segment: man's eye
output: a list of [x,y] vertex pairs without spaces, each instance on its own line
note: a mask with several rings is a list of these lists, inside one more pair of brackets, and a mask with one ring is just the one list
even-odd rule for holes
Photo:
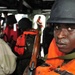
[[73,29],[70,27],[67,29],[70,31]]
[[55,29],[58,30],[60,28],[57,26],[55,26]]

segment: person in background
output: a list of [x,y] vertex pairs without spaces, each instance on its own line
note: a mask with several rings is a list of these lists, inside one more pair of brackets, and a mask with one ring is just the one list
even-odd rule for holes
[[44,50],[44,54],[45,56],[48,52],[48,49],[51,42],[54,36],[53,37],[54,26],[49,24],[48,21],[48,19],[46,25],[46,26],[43,31],[43,35],[42,40],[43,38],[42,45]]
[[[17,58],[14,54],[9,46],[4,40],[0,38],[0,75],[11,75],[9,74],[13,75],[11,74],[15,71],[16,67],[16,58]],[[0,31],[1,31],[1,30],[0,29]],[[0,32],[0,34],[1,34],[1,33]]]
[[[2,29],[3,31],[1,21],[5,19],[1,16],[1,13],[0,15],[0,33],[2,33]],[[1,36],[0,35],[0,37],[1,37]]]
[[41,20],[41,16],[39,16],[36,22],[37,26],[37,28],[41,33],[41,29],[43,26]]
[[49,22],[51,25],[54,25],[54,36],[53,40],[52,40],[48,50],[48,54],[47,58],[45,62],[46,63],[41,66],[38,66],[36,69],[35,75],[75,75],[75,66],[74,68],[75,62],[75,0],[55,0],[55,2],[51,10],[51,12]]
[[[40,32],[36,29],[33,29],[32,26],[32,21],[29,20],[29,18],[22,18],[18,23],[20,31],[20,35],[17,39],[16,45],[14,49],[15,53],[18,57],[17,62],[18,64],[16,69],[17,75],[24,75],[22,74],[26,72],[25,71],[29,65],[29,64],[31,60],[32,54],[34,47],[35,36]],[[40,61],[36,63],[38,64],[37,65],[41,64],[43,61],[38,59]],[[37,50],[35,53],[36,55]],[[37,54],[39,54],[38,52]],[[40,41],[40,40],[39,39],[39,41]],[[37,59],[36,58],[36,60],[37,60]]]
[[3,29],[4,39],[3,37],[4,41],[5,41],[9,44],[12,49],[13,50],[16,43],[16,42],[18,35],[18,30],[17,26],[18,28],[17,21],[14,15],[9,15],[8,17],[7,15],[6,22],[6,27],[4,31]]
[[43,25],[41,24],[43,24],[41,20],[41,16],[38,16],[37,21],[36,19],[37,28],[39,32],[40,36],[40,53],[39,51],[40,56],[38,57],[41,57],[41,52],[42,44],[41,42],[42,38],[41,40],[42,35],[41,37],[42,33],[42,29]]
[[4,11],[2,12],[4,16],[4,19],[2,23],[3,30],[5,30],[6,24],[6,19],[8,15],[8,11]]
[[[17,39],[16,45],[14,49],[15,54],[18,56],[17,61],[17,66],[16,71],[17,75],[23,75],[23,73],[26,67],[29,65],[32,53],[33,44],[34,42],[34,36],[30,35],[28,35],[24,34],[32,29],[32,22],[27,18],[22,18],[18,23],[19,28],[20,32],[20,34],[18,38]],[[25,43],[24,44],[24,42],[25,42]]]

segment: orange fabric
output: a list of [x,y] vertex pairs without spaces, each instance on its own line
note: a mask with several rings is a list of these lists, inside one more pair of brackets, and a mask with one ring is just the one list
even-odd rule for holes
[[10,37],[13,36],[13,40],[15,40],[16,42],[18,35],[18,31],[13,31],[13,29],[11,29],[10,32]]
[[53,39],[51,43],[49,48],[48,57],[46,58],[51,58],[51,60],[46,60],[46,64],[47,63],[51,65],[48,67],[46,67],[40,66],[36,68],[36,71],[35,75],[61,75],[55,72],[54,73],[54,69],[56,69],[59,65],[60,67],[60,69],[61,71],[66,70],[68,72],[73,74],[74,75],[75,75],[75,66],[74,68],[75,64],[75,59],[74,59],[70,61],[66,64],[62,66],[62,63],[65,61],[63,60],[55,58],[57,59],[53,59],[56,57],[65,55],[65,54],[59,51],[55,43],[55,39]]
[[52,71],[48,74],[51,75],[61,75],[57,73],[53,71]]
[[50,67],[45,67],[39,66],[36,70],[35,74],[36,73],[35,75],[47,75],[45,74],[49,75],[50,71]]
[[39,27],[42,28],[43,26],[41,21],[40,20],[39,18],[36,23],[41,26]]
[[23,55],[24,53],[25,46],[26,42],[25,44],[26,38],[25,40],[26,35],[31,34],[29,35],[34,35],[38,34],[38,33],[37,29],[36,31],[25,31],[22,35],[17,38],[17,40],[16,45],[14,51],[15,49],[15,53],[16,51],[19,55]]
[[9,29],[7,25],[4,31],[3,29],[3,33],[7,35],[8,36],[3,38],[4,40],[4,41],[8,42],[9,37],[8,37],[10,33],[9,34]]
[[[57,45],[56,47],[55,39],[53,39],[49,47],[48,53],[48,57],[46,58],[53,58],[64,55],[65,54],[59,51]],[[53,59],[51,60],[46,60],[46,63],[53,65],[54,68],[57,68],[58,66],[62,66],[61,65],[64,61],[61,59]]]
[[64,65],[59,69],[64,70],[65,70],[74,74],[75,75],[75,66],[74,68],[75,64],[75,59],[72,60],[68,62],[68,63]]
[[[53,39],[49,47],[48,57],[46,58],[53,58],[50,60],[46,60],[46,64],[47,63],[51,65],[48,67],[43,67],[41,66],[40,68],[40,66],[36,68],[36,74],[34,75],[60,75],[52,71],[55,69],[59,66],[61,66],[64,61],[65,60],[57,59],[52,59],[59,56],[64,55],[64,53],[60,52],[57,47],[55,43],[55,39]],[[54,74],[51,74],[52,73]]]
[[55,72],[50,70],[52,68],[48,67],[43,67],[39,66],[36,70],[35,75],[61,75]]
[[[13,29],[10,29],[8,25],[6,27],[5,30],[3,30],[3,33],[7,35],[7,38],[5,36],[4,39],[7,42],[10,40],[11,36],[13,36],[13,39],[15,41],[17,40],[17,37],[18,37],[18,31],[16,26],[16,31],[13,30]],[[8,40],[7,40],[8,39]]]
[[40,17],[37,21],[38,24],[42,24],[41,20],[40,22]]
[[[24,53],[24,46],[25,46],[25,38],[24,38],[26,36],[22,35],[17,38],[17,42],[16,42],[16,45],[14,51],[17,52],[19,55],[22,55]],[[20,47],[20,46],[23,46],[23,47]],[[19,47],[18,46],[19,46]]]

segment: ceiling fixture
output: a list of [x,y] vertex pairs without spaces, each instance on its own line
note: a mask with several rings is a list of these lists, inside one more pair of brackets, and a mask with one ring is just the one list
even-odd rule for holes
[[8,7],[0,6],[0,9],[4,9]]
[[46,12],[44,11],[50,12],[52,10],[48,9],[44,9],[41,11],[43,11]]
[[42,0],[45,1],[56,1],[54,0]]
[[24,5],[29,8],[31,9],[32,8],[27,2],[23,0],[23,5]]
[[17,10],[15,9],[0,9],[0,11],[6,11],[13,12],[17,12]]

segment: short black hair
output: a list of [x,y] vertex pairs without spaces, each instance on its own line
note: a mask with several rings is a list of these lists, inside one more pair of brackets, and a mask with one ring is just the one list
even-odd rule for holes
[[4,12],[2,13],[7,15],[8,13],[8,11],[2,11]]
[[18,23],[19,28],[23,30],[24,31],[28,29],[31,29],[32,27],[32,22],[27,18],[22,18]]
[[9,15],[8,17],[7,15],[6,22],[7,25],[11,24],[11,25],[15,23],[17,23],[17,21],[15,17],[15,15]]

